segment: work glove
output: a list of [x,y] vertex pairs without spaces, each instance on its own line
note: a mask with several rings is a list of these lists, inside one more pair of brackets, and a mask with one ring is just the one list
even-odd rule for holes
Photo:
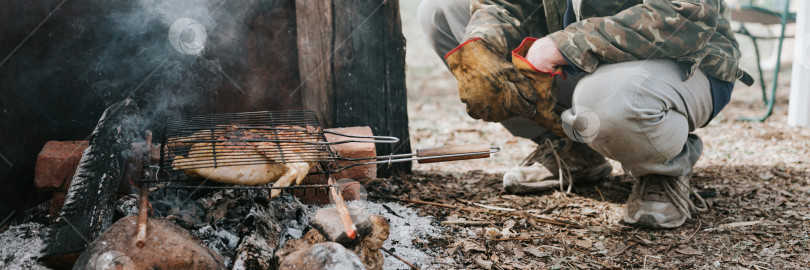
[[562,122],[560,118],[561,110],[555,110],[557,103],[557,86],[554,82],[554,76],[559,75],[564,76],[560,67],[551,73],[542,72],[533,66],[525,57],[529,49],[537,39],[529,37],[524,39],[520,46],[512,51],[512,62],[519,72],[530,85],[531,96],[535,97],[534,107],[535,113],[529,116],[524,116],[545,127],[558,136],[562,137],[566,136],[562,127]]
[[537,96],[530,83],[504,56],[498,53],[483,40],[479,38],[474,38],[465,42],[445,55],[445,59],[451,71],[458,80],[459,96],[462,102],[466,104],[467,113],[473,118],[491,122],[500,122],[516,116],[526,117],[535,115],[535,104],[537,100]]

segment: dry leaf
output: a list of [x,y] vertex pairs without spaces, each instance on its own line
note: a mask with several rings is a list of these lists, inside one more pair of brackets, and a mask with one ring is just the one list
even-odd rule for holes
[[454,254],[457,249],[458,249],[459,245],[461,245],[461,241],[457,241],[449,245],[447,250],[448,254]]
[[576,240],[574,241],[575,245],[576,245],[582,248],[588,249],[592,247],[593,245],[593,241],[589,239],[582,239],[580,240]]
[[462,250],[465,252],[473,251],[486,252],[486,249],[485,249],[479,244],[475,242],[465,240],[461,240],[462,244]]
[[504,237],[508,237],[512,235],[511,229],[516,225],[516,222],[514,220],[510,219],[506,221],[506,222],[503,229],[501,230],[500,234],[504,236]]
[[772,178],[773,178],[773,174],[769,171],[765,171],[759,175],[759,178],[762,180],[768,180]]
[[486,260],[479,257],[475,257],[474,262],[480,267],[487,270],[492,269],[492,265],[493,265],[492,261]]
[[529,246],[524,249],[524,252],[531,254],[536,257],[540,258],[544,257],[548,257],[549,255],[548,253],[540,251],[537,247],[531,246]]
[[587,207],[585,207],[580,210],[581,214],[586,215],[595,214],[599,212],[599,211],[593,208]]
[[691,247],[683,247],[685,248],[676,249],[675,252],[686,255],[698,255],[703,254],[702,252]]
[[495,228],[489,227],[485,229],[484,233],[485,237],[490,238],[495,238],[499,237],[501,233],[500,230],[499,230]]
[[639,253],[643,255],[653,255],[653,252],[649,249],[645,247],[640,246],[639,245],[637,249],[638,253]]

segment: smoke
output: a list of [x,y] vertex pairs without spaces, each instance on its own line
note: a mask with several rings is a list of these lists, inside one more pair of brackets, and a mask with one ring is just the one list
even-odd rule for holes
[[106,34],[98,36],[102,44],[94,54],[92,65],[98,74],[91,87],[94,96],[108,105],[124,98],[133,98],[141,107],[143,122],[142,130],[151,129],[160,137],[164,119],[181,115],[220,111],[229,104],[228,100],[249,99],[247,88],[262,88],[245,76],[245,67],[250,65],[245,44],[251,28],[247,25],[248,19],[258,13],[255,8],[262,5],[255,1],[236,1],[232,3],[222,0],[175,0],[171,1],[139,0],[130,2],[126,7],[104,12],[102,24],[107,26]]
[[[162,137],[164,119],[192,114],[272,109],[295,102],[272,91],[296,87],[298,83],[294,11],[293,1],[160,0],[107,1],[103,0],[74,1],[48,0],[38,1],[8,0],[0,10],[0,60],[0,131],[0,194],[0,216],[4,216],[14,209],[20,210],[46,198],[34,198],[35,190],[32,180],[37,155],[47,140],[86,140],[105,108],[129,97],[140,106],[141,121],[130,121],[130,128],[140,131],[153,130],[156,140]],[[194,55],[175,50],[169,36],[172,23],[184,18],[195,21],[207,33],[202,49]],[[180,38],[196,44],[190,34],[187,30]]]
[[[145,128],[155,128],[162,119],[187,111],[187,107],[200,103],[202,97],[209,89],[215,89],[221,82],[214,76],[203,76],[210,72],[211,62],[216,60],[204,59],[202,53],[190,55],[179,52],[172,47],[169,32],[172,23],[180,19],[194,20],[203,29],[211,29],[215,27],[211,8],[213,1],[197,0],[178,0],[168,1],[140,0],[131,2],[129,7],[119,11],[105,14],[104,18],[110,29],[109,41],[98,54],[97,64],[107,73],[92,85],[93,91],[108,102],[107,98],[133,98],[138,102],[143,113]],[[200,78],[209,78],[201,82]]]

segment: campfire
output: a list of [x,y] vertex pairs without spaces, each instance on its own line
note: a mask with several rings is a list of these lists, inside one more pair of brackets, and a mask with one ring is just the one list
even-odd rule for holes
[[[375,156],[375,143],[398,143],[398,138],[372,135],[368,128],[321,129],[314,113],[307,111],[258,112],[177,117],[166,121],[164,130],[158,135],[140,129],[139,109],[132,100],[126,100],[112,106],[106,110],[82,154],[57,219],[47,231],[39,260],[52,267],[96,268],[117,267],[176,269],[294,269],[298,267],[364,269],[382,269],[387,260],[397,259],[415,268],[406,258],[382,247],[391,233],[390,218],[404,218],[391,210],[391,206],[367,202],[364,187],[356,180],[375,181],[377,164],[417,161],[423,163],[491,157],[499,148],[487,146],[452,146],[418,150],[413,154]],[[312,261],[329,262],[329,265],[312,266]],[[71,157],[46,161],[63,162]]]

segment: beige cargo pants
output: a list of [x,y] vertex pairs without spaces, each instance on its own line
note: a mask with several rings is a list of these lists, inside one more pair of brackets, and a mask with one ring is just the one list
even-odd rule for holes
[[[557,78],[560,104],[573,107],[563,114],[563,122],[572,125],[575,119],[585,119],[585,128],[580,124],[574,137],[607,157],[618,161],[636,177],[648,174],[679,176],[689,173],[702,152],[702,142],[698,136],[690,133],[708,122],[713,108],[709,81],[705,74],[699,71],[686,81],[681,80],[683,72],[673,60],[655,59],[614,64],[602,64],[592,73],[566,79]],[[418,7],[418,20],[429,42],[440,57],[463,42],[466,26],[470,19],[469,0],[425,0]],[[551,134],[546,129],[527,119],[515,118],[501,123],[514,135],[531,139],[541,138]]]

